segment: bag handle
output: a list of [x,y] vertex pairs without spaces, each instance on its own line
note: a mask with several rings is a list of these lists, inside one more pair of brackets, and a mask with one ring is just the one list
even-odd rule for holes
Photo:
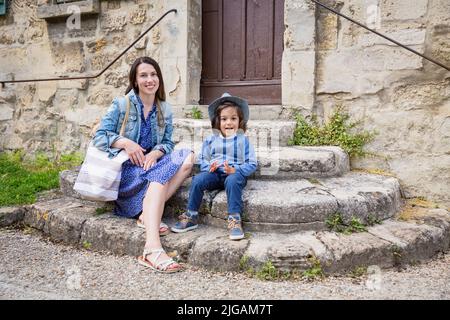
[[120,130],[119,135],[123,136],[124,134],[125,127],[128,120],[130,108],[130,100],[128,95],[125,95],[126,103],[126,113]]
[[[130,108],[130,100],[128,95],[125,95],[126,103],[126,112],[121,128],[119,132],[120,135],[123,136],[126,124],[128,120]],[[96,132],[100,126],[101,122],[101,119],[98,119],[93,126],[90,133],[91,138],[93,138],[94,137]]]

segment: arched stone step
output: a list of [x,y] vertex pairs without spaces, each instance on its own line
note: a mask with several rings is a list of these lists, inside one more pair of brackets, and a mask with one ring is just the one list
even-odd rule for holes
[[[180,234],[172,233],[162,238],[163,245],[166,250],[175,254],[180,261],[212,270],[223,271],[244,271],[248,268],[260,270],[269,262],[278,270],[303,272],[315,267],[327,274],[333,274],[350,272],[359,267],[376,266],[382,268],[414,263],[430,258],[440,252],[447,251],[450,245],[450,213],[443,209],[423,209],[409,221],[387,220],[381,224],[369,227],[367,232],[355,233],[348,235],[327,231],[301,231],[290,234],[282,234],[270,232],[248,232],[246,238],[240,241],[230,241],[225,226],[218,228],[201,224],[197,230]],[[1,215],[2,221],[14,221],[38,229],[52,239],[90,250],[109,252],[115,254],[136,256],[140,255],[145,243],[145,230],[136,226],[135,220],[116,217],[109,213],[96,214],[96,206],[70,197],[62,197],[36,203],[25,207],[2,211]],[[17,210],[24,210],[23,214],[17,215]],[[170,224],[174,222],[165,220]]]
[[[372,220],[383,220],[392,217],[399,209],[401,205],[400,185],[395,178],[363,173],[350,172],[340,177],[333,178],[301,179],[294,181],[271,181],[249,180],[243,194],[244,206],[243,220],[247,230],[258,231],[291,232],[303,230],[321,230],[326,228],[325,222],[331,215],[339,213],[346,223],[354,217],[359,218],[362,223]],[[227,200],[225,191],[205,193],[200,211],[206,224],[218,225],[227,218]],[[190,181],[187,181],[166,205],[175,212],[181,212],[186,208],[188,199],[188,192]]]
[[[278,151],[270,150],[257,150],[258,170],[250,179],[269,180],[289,180],[301,178],[311,178],[339,176],[349,171],[349,160],[348,156],[341,148],[332,146],[316,147],[303,147],[296,146],[292,147],[280,147]],[[60,189],[66,196],[80,197],[73,189],[79,168],[73,170],[66,170],[60,173]],[[178,144],[175,148],[190,148],[198,152],[202,145],[189,146],[182,144]],[[196,166],[194,173],[199,171]]]

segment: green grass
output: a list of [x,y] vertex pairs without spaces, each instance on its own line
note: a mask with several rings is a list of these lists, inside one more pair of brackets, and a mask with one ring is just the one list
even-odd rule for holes
[[41,153],[37,154],[33,157],[28,157],[26,161],[22,151],[7,153],[0,153],[0,206],[4,206],[30,204],[36,202],[36,194],[41,191],[59,188],[59,172],[78,165],[82,162],[82,157],[76,154],[65,155],[53,160]]
[[350,122],[350,116],[342,111],[342,107],[337,107],[336,110],[325,125],[320,126],[314,115],[309,122],[298,112],[295,117],[297,123],[295,128],[293,137],[289,141],[289,145],[321,146],[326,145],[330,145],[339,146],[347,152],[351,156],[363,156],[367,154],[363,149],[364,145],[373,140],[375,136],[375,132],[362,131],[357,129],[359,122]]

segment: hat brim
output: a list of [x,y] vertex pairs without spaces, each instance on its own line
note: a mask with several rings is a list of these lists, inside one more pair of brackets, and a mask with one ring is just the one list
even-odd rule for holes
[[244,122],[247,122],[249,118],[249,111],[248,102],[245,100],[241,98],[233,96],[224,96],[226,97],[221,97],[212,102],[208,107],[208,111],[211,122],[214,118],[215,113],[217,108],[221,105],[226,102],[230,102],[236,105],[242,110],[243,114]]

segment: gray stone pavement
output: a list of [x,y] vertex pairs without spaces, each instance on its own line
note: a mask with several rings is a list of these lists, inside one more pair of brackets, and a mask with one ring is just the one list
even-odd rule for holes
[[308,281],[303,279],[284,281],[264,281],[234,272],[213,272],[187,265],[185,271],[176,274],[160,275],[140,266],[133,257],[94,252],[52,242],[33,229],[29,228],[20,229],[2,228],[0,232],[0,299],[159,299],[163,300],[170,299],[239,299],[287,299],[446,299],[450,299],[450,254],[440,255],[425,263],[405,267],[401,270],[393,269],[388,270],[373,268],[367,274],[357,277],[327,277],[321,280]]

